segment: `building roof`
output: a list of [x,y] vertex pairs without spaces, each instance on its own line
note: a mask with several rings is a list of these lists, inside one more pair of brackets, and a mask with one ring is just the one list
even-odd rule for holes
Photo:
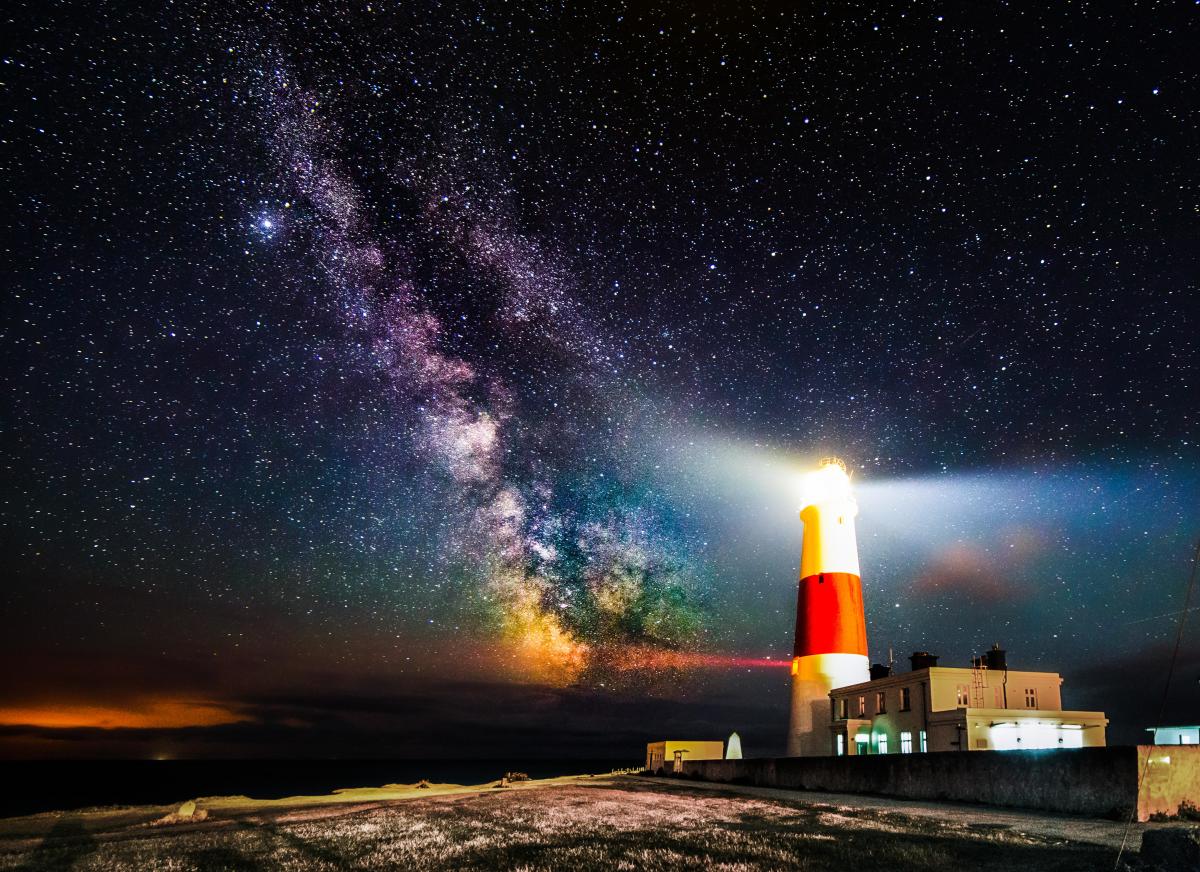
[[[970,667],[933,666],[907,672],[891,674],[892,675],[855,684],[834,688],[829,695],[875,689],[906,684],[912,681],[928,677],[932,674],[941,674],[958,673],[969,677],[974,670]],[[1062,683],[1061,675],[1056,672],[1025,670],[984,670],[984,672],[1005,672],[1011,681],[1023,676],[1052,676]]]

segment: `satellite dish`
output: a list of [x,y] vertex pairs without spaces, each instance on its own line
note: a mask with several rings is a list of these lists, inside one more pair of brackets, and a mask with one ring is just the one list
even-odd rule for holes
[[725,759],[731,760],[735,759],[739,760],[743,758],[740,738],[736,730],[730,736],[726,744],[726,750]]

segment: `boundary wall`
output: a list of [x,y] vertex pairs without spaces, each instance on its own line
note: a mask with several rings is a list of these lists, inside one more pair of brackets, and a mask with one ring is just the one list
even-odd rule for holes
[[1136,805],[1140,821],[1155,815],[1178,816],[1183,804],[1200,810],[1200,746],[1112,746],[1087,748],[994,752],[945,752],[859,756],[768,758],[733,760],[683,760],[682,778],[801,790],[880,795],[922,800],[945,800],[1105,817],[1126,816]]

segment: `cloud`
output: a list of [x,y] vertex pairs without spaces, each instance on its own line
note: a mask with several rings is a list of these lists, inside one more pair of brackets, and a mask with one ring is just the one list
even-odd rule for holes
[[996,603],[1011,599],[1011,582],[985,551],[977,546],[966,544],[956,544],[936,555],[921,571],[912,587],[913,592],[919,596],[932,598],[946,595],[965,596],[982,603]]
[[192,727],[234,723],[245,720],[245,716],[226,706],[216,702],[175,697],[143,697],[130,700],[124,704],[109,705],[69,702],[0,709],[0,726],[31,726],[49,728],[132,728],[143,729]]
[[964,543],[957,543],[943,550],[932,558],[921,570],[912,586],[912,592],[917,596],[931,599],[944,597],[963,598],[980,605],[994,605],[1024,601],[1032,595],[1034,589],[1021,579],[1021,565],[1031,553],[1026,545],[1021,552],[1007,553],[1003,562],[982,546]]

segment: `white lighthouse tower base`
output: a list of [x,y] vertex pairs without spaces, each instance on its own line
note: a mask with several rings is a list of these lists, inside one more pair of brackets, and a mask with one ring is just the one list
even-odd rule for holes
[[841,653],[828,653],[797,657],[793,662],[793,670],[787,756],[832,756],[831,711],[830,690],[869,680],[869,661],[865,655]]

